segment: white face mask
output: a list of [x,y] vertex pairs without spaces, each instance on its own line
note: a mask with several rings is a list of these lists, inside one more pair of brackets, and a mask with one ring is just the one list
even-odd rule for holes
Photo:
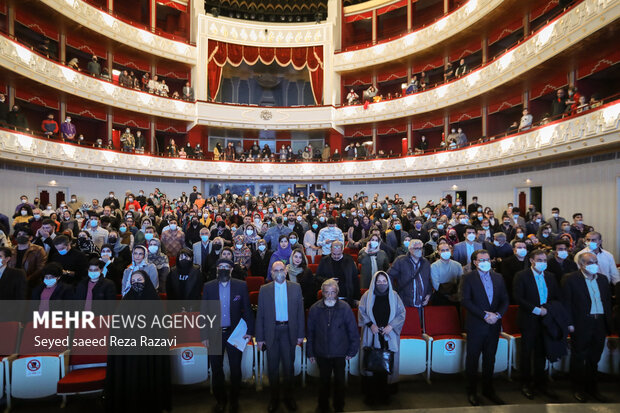
[[149,252],[152,254],[154,254],[158,252],[159,247],[155,245],[152,245],[148,247]]

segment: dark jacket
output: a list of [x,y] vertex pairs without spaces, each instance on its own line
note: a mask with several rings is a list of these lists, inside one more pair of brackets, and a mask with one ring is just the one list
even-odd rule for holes
[[[113,281],[101,276],[93,288],[92,293],[92,311],[97,315],[101,315],[110,314],[114,307],[109,303],[105,303],[99,302],[109,300],[111,302],[116,300],[116,288]],[[74,300],[85,301],[87,296],[89,279],[82,279],[75,288],[72,299]]]
[[269,264],[273,251],[271,250],[266,250],[263,257],[261,257],[260,252],[257,250],[252,253],[251,260],[251,272],[252,276],[258,276],[266,278],[268,274]]
[[23,270],[19,269],[11,268],[7,266],[4,271],[0,280],[0,301],[11,300],[26,300],[26,276]]
[[549,255],[547,262],[548,264],[547,271],[548,271],[554,274],[558,285],[561,285],[563,278],[565,274],[573,272],[578,271],[578,267],[574,260],[573,256],[571,254],[560,264],[557,260],[554,252]]
[[[588,288],[584,276],[581,271],[577,271],[565,275],[563,279],[562,288],[563,303],[568,314],[568,324],[574,326],[576,333],[580,332],[586,324],[590,323],[592,319],[589,316],[592,304]],[[599,273],[597,276],[597,282],[604,311],[607,333],[610,333],[612,329],[611,291],[609,282],[606,276]]]
[[72,248],[63,256],[57,253],[48,259],[49,262],[58,262],[63,268],[63,270],[76,272],[74,276],[62,276],[62,281],[73,286],[77,285],[81,280],[87,278],[88,266],[88,260],[87,256],[75,248]]
[[501,319],[493,325],[488,324],[484,319],[486,312],[498,313],[503,317],[507,310],[509,305],[508,295],[503,278],[500,274],[491,271],[490,274],[493,286],[493,298],[490,304],[478,270],[474,270],[466,274],[462,277],[460,288],[461,296],[461,304],[467,311],[465,323],[467,333],[477,333],[486,331],[490,328],[494,327],[496,328],[501,327]]
[[[201,291],[204,284],[203,275],[198,265],[193,264],[186,279],[182,280],[180,278],[177,265],[173,267],[167,277],[166,286],[167,300],[178,300],[183,301],[200,300],[201,296]],[[186,311],[191,311],[191,308],[185,307]]]
[[503,260],[502,260],[499,271],[503,277],[509,296],[509,300],[511,304],[515,304],[513,289],[515,276],[519,272],[525,270],[530,264],[528,257],[527,255],[523,261],[519,261],[516,255],[513,255]]
[[[414,267],[412,262],[410,252],[407,255],[399,256],[394,262],[388,272],[391,278],[395,290],[399,295],[405,307],[413,307],[414,303],[413,289],[414,271]],[[424,258],[420,258],[421,263],[419,268],[419,272],[424,290],[423,294],[421,294],[422,298],[432,294],[432,286],[430,272],[430,262]]]
[[[74,288],[58,279],[55,289],[50,298],[50,304],[49,306],[50,310],[58,310],[67,305],[67,301],[63,304],[62,302],[73,298],[73,289]],[[42,282],[35,287],[32,293],[30,302],[31,308],[34,312],[39,309],[41,295],[46,285]],[[32,313],[27,316],[32,317]]]
[[345,302],[341,300],[337,300],[334,307],[327,307],[322,299],[311,306],[308,314],[307,329],[307,340],[306,353],[308,358],[317,357],[333,358],[336,357],[353,357],[358,353],[360,338],[355,317],[349,305]]
[[[247,325],[247,335],[254,335],[255,320],[251,308],[248,289],[246,283],[243,281],[232,279],[230,281],[230,318],[231,326],[234,330],[242,317]],[[209,316],[209,310],[207,302],[212,300],[219,301],[219,282],[216,280],[205,283],[203,288],[201,313]],[[203,339],[207,339],[207,332],[202,330],[201,335]],[[219,320],[215,320],[219,327]]]
[[320,262],[316,272],[316,277],[318,284],[330,278],[337,278],[341,297],[345,297],[350,306],[355,306],[354,301],[360,299],[360,280],[359,280],[357,267],[352,257],[344,253],[340,264],[343,270],[343,274],[337,274],[334,268],[334,259],[330,256],[325,256]]
[[[513,292],[515,301],[519,306],[517,317],[517,324],[521,330],[535,328],[534,324],[541,317],[532,313],[533,309],[540,306],[540,298],[537,286],[532,269],[528,268],[516,274],[513,283]],[[545,309],[549,303],[560,300],[560,290],[553,274],[545,270],[544,277],[547,288],[547,303]]]
[[546,355],[548,360],[553,363],[568,353],[568,345],[567,341],[568,331],[568,320],[567,313],[561,302],[554,301],[547,304],[547,315],[542,318],[543,328],[543,337]]

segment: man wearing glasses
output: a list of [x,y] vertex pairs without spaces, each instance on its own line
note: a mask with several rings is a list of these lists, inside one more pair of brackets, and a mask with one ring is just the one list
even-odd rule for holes
[[492,381],[495,360],[499,337],[501,330],[501,318],[508,309],[509,299],[502,275],[491,270],[491,260],[488,251],[481,249],[472,252],[471,263],[477,268],[463,276],[461,286],[461,303],[467,310],[465,325],[467,337],[466,374],[468,381],[467,389],[469,402],[474,406],[480,405],[477,394],[478,366],[480,355],[482,355],[482,394],[493,403],[500,405],[505,403],[495,393]]
[[611,284],[616,285],[620,280],[620,275],[613,256],[611,253],[602,248],[602,236],[599,232],[591,231],[586,234],[585,243],[586,247],[575,255],[575,262],[578,263],[579,256],[587,252],[595,254],[597,258],[599,269],[599,273],[605,275]]
[[606,336],[611,332],[611,290],[609,281],[599,270],[599,262],[596,254],[589,252],[584,252],[579,255],[578,262],[579,270],[565,275],[563,281],[563,301],[568,313],[569,323],[569,331],[571,335],[571,356],[570,365],[574,398],[581,403],[586,402],[590,396],[600,402],[606,402],[607,398],[599,393],[597,383],[597,366],[603,350]]
[[[431,272],[430,262],[422,256],[424,245],[422,241],[418,239],[413,239],[409,245],[408,254],[398,257],[394,262],[388,273],[405,307],[416,307],[420,309],[428,304],[432,293]],[[422,311],[420,311],[420,316],[422,316]]]

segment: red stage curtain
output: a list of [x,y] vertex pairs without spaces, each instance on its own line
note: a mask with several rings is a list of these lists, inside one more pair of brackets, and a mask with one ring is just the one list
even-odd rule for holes
[[323,50],[322,46],[290,48],[255,47],[232,44],[210,40],[208,47],[208,88],[209,96],[213,101],[218,94],[221,83],[222,68],[227,62],[235,67],[240,65],[243,60],[249,65],[253,65],[260,59],[263,64],[270,65],[274,60],[281,66],[293,65],[296,70],[301,70],[307,66],[310,74],[310,79],[314,97],[317,104],[322,104],[323,90]]

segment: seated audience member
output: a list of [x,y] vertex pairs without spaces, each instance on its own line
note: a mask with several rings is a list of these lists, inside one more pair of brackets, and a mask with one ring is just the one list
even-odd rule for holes
[[104,263],[101,272],[102,276],[114,282],[116,294],[120,294],[122,289],[121,289],[123,273],[127,263],[122,257],[115,255],[114,246],[110,244],[104,244],[101,249],[100,256],[101,261]]
[[148,262],[156,267],[158,276],[159,283],[158,292],[166,293],[166,281],[168,277],[171,270],[170,269],[169,259],[167,255],[163,254],[161,250],[161,245],[158,239],[154,238],[149,241],[147,246],[148,252],[147,258]]
[[37,310],[40,312],[54,310],[53,302],[59,300],[70,300],[73,294],[72,287],[62,281],[63,274],[63,270],[61,265],[57,263],[47,263],[42,270],[42,282],[35,287],[31,295],[31,301],[33,306],[33,310]]
[[62,279],[63,283],[74,286],[83,279],[87,277],[88,257],[76,248],[72,248],[70,240],[67,236],[63,235],[54,238],[53,243],[57,253],[49,257],[49,262],[55,262],[61,265],[62,269]]
[[26,273],[21,268],[11,268],[10,263],[12,260],[12,253],[11,249],[3,246],[4,247],[0,247],[0,301],[11,300],[25,300],[27,291],[26,284]]
[[497,267],[500,262],[504,259],[512,255],[513,255],[513,250],[510,244],[506,242],[506,238],[505,234],[501,232],[496,232],[493,237],[494,238],[493,242],[486,241],[484,244],[484,249],[486,249],[489,253],[493,262],[495,262]]
[[547,262],[548,266],[548,271],[554,274],[558,285],[562,285],[562,280],[565,274],[577,271],[578,267],[572,255],[569,251],[570,243],[564,240],[558,240],[553,243],[553,251],[549,254]]
[[381,238],[376,234],[370,235],[370,237],[368,242],[365,247],[360,250],[357,261],[361,266],[361,289],[369,288],[370,282],[374,273],[378,271],[387,271],[390,264],[388,256],[384,251],[380,249]]
[[340,293],[340,297],[348,302],[351,307],[356,307],[360,296],[360,281],[358,275],[358,271],[355,262],[351,256],[343,253],[344,249],[344,244],[340,241],[334,241],[331,245],[331,254],[323,257],[320,262],[315,275],[318,283],[321,283],[328,279],[333,278],[338,281]]
[[513,282],[516,273],[528,268],[529,264],[529,260],[527,258],[528,254],[527,245],[524,241],[515,239],[511,243],[513,250],[513,255],[503,260],[499,267],[499,272],[503,277],[509,296],[510,302],[514,304],[514,297],[512,293]]
[[83,311],[92,311],[97,315],[104,315],[108,314],[115,308],[111,305],[99,302],[102,301],[112,301],[116,300],[116,289],[114,281],[103,276],[102,271],[106,263],[97,258],[92,258],[88,264],[88,278],[80,281],[76,286],[72,299],[84,302]]
[[459,302],[458,293],[458,289],[463,272],[463,268],[458,262],[451,259],[452,255],[452,247],[446,243],[440,243],[437,248],[440,259],[432,263],[430,267],[431,278],[434,291],[432,298],[432,305],[453,305]]
[[34,286],[30,280],[36,283],[41,282],[38,278],[41,270],[47,261],[47,255],[43,247],[31,243],[32,237],[29,230],[23,229],[15,233],[15,240],[17,244],[16,248],[7,260],[9,267],[24,270],[26,277],[29,281],[30,290]]

